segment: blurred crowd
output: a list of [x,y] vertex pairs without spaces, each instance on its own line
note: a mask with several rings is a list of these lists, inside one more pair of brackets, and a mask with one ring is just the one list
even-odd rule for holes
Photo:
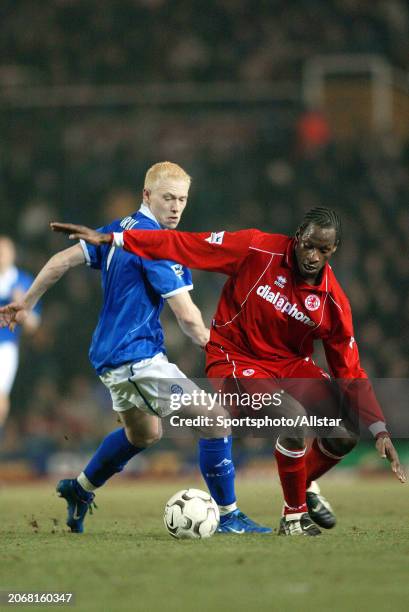
[[41,7],[31,0],[5,0],[1,3],[3,62],[9,65],[7,73],[10,82],[38,81],[42,83],[136,83],[146,81],[198,80],[203,81],[223,79],[233,80],[290,79],[298,76],[305,58],[316,53],[378,53],[387,55],[395,66],[405,68],[409,67],[409,43],[407,35],[409,12],[405,0],[272,0],[208,0],[204,3],[200,0],[89,0],[42,0]]
[[[86,223],[96,227],[139,208],[145,170],[153,163],[167,158],[180,164],[193,176],[191,196],[180,230],[231,230],[254,227],[273,232],[294,233],[305,211],[319,204],[337,209],[343,219],[343,242],[332,264],[351,301],[363,365],[371,376],[382,378],[408,378],[409,268],[409,145],[386,133],[356,142],[335,142],[324,116],[297,106],[238,107],[159,109],[60,110],[4,110],[0,152],[0,221],[2,232],[17,241],[19,266],[36,274],[52,253],[67,246],[66,239],[47,230],[50,219]],[[279,0],[254,3],[229,0],[196,1],[132,0],[83,3],[75,0],[44,0],[40,6],[27,0],[16,3],[7,0],[2,3],[3,52],[0,79],[48,83],[189,80],[298,78],[302,60],[310,53],[350,51],[384,53],[394,65],[409,68],[409,12],[405,1],[302,0],[292,3]],[[100,275],[84,266],[71,271],[43,300],[42,325],[32,337],[23,339],[20,368],[12,395],[12,412],[0,450],[2,459],[17,461],[28,456],[37,474],[46,473],[50,457],[59,452],[61,468],[66,453],[91,453],[106,432],[116,426],[108,395],[88,363],[87,350],[100,305]],[[201,351],[189,343],[165,309],[163,317],[170,357],[190,376],[203,377],[204,358]],[[209,324],[224,278],[195,271],[193,296]],[[164,449],[173,444],[167,440],[160,445]]]

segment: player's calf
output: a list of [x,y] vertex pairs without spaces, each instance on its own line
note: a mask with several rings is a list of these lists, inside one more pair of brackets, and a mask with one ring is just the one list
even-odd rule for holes
[[341,437],[322,438],[321,442],[324,449],[335,458],[341,459],[354,449],[358,442],[358,437],[344,429],[344,435],[340,436]]
[[336,518],[333,510],[329,502],[321,493],[319,487],[315,481],[333,467],[338,464],[340,460],[354,448],[357,442],[357,436],[344,428],[338,428],[337,433],[340,437],[336,437],[321,439],[315,439],[308,454],[306,459],[307,469],[307,488],[306,499],[308,511],[311,518],[317,525],[326,529],[330,529],[334,527],[336,523]]
[[121,421],[124,426],[125,434],[127,439],[130,444],[137,448],[147,448],[160,441],[162,437],[162,429],[161,420],[156,416],[145,414],[136,408],[132,408],[118,413]]

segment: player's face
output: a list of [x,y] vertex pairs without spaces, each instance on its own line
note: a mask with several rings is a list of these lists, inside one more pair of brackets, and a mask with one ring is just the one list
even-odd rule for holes
[[187,203],[189,188],[189,183],[184,180],[170,179],[164,179],[156,183],[155,187],[151,189],[144,189],[143,196],[144,201],[149,207],[161,226],[171,229],[176,228],[180,220],[184,209]]
[[5,237],[3,238],[0,237],[0,272],[4,271],[14,264],[15,258],[15,251],[13,243],[10,239]]
[[308,282],[314,282],[318,276],[325,264],[336,250],[336,233],[334,228],[322,228],[310,223],[303,231],[302,234],[296,234],[295,254],[299,272],[302,277]]

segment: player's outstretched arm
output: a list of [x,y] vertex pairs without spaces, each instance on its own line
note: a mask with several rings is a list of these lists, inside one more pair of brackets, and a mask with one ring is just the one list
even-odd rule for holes
[[378,437],[376,441],[376,448],[380,456],[389,460],[391,467],[392,471],[396,476],[400,482],[405,483],[407,479],[406,473],[400,463],[399,457],[390,437],[387,435]]
[[16,325],[23,324],[29,315],[30,311],[37,303],[43,294],[61,278],[65,273],[69,269],[85,262],[85,256],[81,246],[78,244],[52,256],[39,273],[33,282],[31,286],[23,296],[21,301],[13,302],[1,308],[0,309],[0,327],[8,327],[13,331]]
[[127,251],[148,259],[165,259],[172,260],[188,267],[197,269],[220,272],[229,275],[234,274],[243,259],[248,254],[250,245],[258,231],[252,229],[233,232],[187,232],[155,230],[128,230],[111,234],[98,232],[85,226],[55,222],[51,222],[51,230],[68,234],[70,239],[81,239],[91,244],[98,246],[111,243],[118,248],[123,248]]
[[73,224],[56,222],[51,222],[50,226],[53,231],[64,233],[69,235],[69,239],[74,240],[76,239],[83,240],[88,243],[97,246],[105,244],[110,244],[112,241],[112,234],[102,233],[85,226]]
[[166,299],[177,320],[179,325],[184,333],[191,338],[194,343],[202,347],[206,345],[209,340],[210,332],[204,323],[201,312],[192,300],[188,292],[185,291]]

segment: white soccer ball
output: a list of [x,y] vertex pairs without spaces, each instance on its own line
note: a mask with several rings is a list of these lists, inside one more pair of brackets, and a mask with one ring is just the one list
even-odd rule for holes
[[189,489],[181,490],[174,494],[168,501],[165,507],[164,516],[164,523],[170,535],[179,539],[193,539],[208,538],[214,534],[219,523],[220,516],[219,509],[215,501],[208,493],[201,490],[191,488]]

